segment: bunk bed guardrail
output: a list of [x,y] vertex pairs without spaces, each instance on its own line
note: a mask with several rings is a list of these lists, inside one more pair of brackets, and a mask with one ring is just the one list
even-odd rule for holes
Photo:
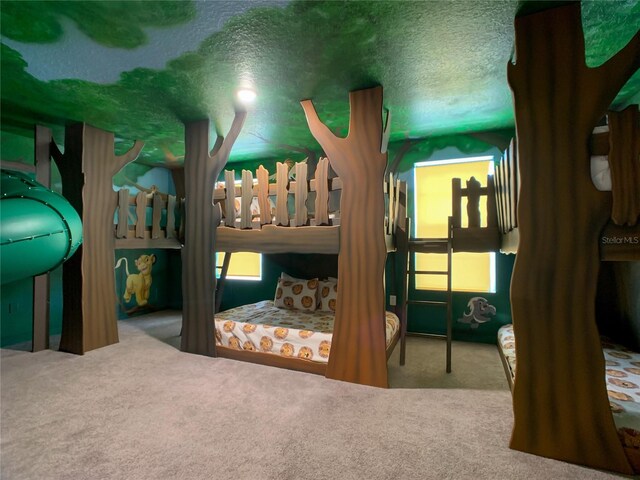
[[[462,187],[461,178],[452,178],[452,206],[451,227],[452,245],[453,251],[478,252],[496,251],[500,249],[500,236],[496,208],[496,196],[493,176],[487,176],[487,186],[482,187],[480,182],[473,177],[466,181],[466,188]],[[481,210],[480,209],[481,197],[486,197],[486,226],[482,226]],[[466,197],[467,225],[463,227],[461,206]]]
[[519,239],[518,234],[517,208],[520,185],[519,171],[517,160],[517,147],[516,140],[512,139],[509,146],[503,154],[495,170],[495,195],[496,203],[498,228],[502,236],[501,245],[501,251],[504,253],[516,253]]
[[[224,171],[225,181],[214,190],[214,202],[220,204],[224,219],[218,229],[216,248],[219,252],[252,251],[267,253],[296,252],[338,254],[340,217],[339,198],[336,194],[341,194],[343,184],[339,177],[329,178],[329,162],[327,158],[320,158],[313,178],[308,180],[308,165],[301,161],[292,167],[294,180],[290,179],[289,167],[284,163],[278,162],[276,166],[275,182],[270,182],[270,172],[262,166],[257,169],[255,181],[251,171],[243,169],[240,184],[236,184],[235,171]],[[384,185],[388,206],[385,221],[385,238],[388,252],[395,248],[394,236],[399,210],[401,190],[400,184],[391,177]],[[291,194],[294,200],[291,209],[288,202]],[[310,192],[316,196],[313,202],[309,201]]]
[[[609,193],[612,206],[611,219],[603,229],[600,239],[600,259],[608,261],[627,261],[640,259],[640,223],[637,218],[640,207],[640,197],[637,191],[637,187],[640,176],[640,141],[638,133],[640,124],[640,115],[637,105],[632,105],[620,112],[609,111],[605,119],[605,124],[595,127],[589,140],[589,146],[591,157],[591,174],[595,189]],[[519,241],[517,213],[520,184],[517,147],[516,139],[513,139],[495,168],[495,189],[499,231],[502,235],[501,248],[502,253],[516,253]]]
[[166,195],[156,192],[151,193],[141,192],[131,196],[129,189],[123,188],[117,192],[117,220],[115,224],[115,248],[176,248],[180,248],[184,230],[181,220],[184,216],[182,212],[185,202],[173,195]]

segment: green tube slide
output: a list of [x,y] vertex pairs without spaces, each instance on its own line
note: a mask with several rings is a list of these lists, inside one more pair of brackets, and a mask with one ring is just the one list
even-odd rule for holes
[[49,272],[61,264],[73,254],[82,242],[82,225],[80,217],[76,211],[65,198],[29,178],[26,174],[1,169],[0,193],[0,276],[1,284],[5,284],[24,278]]

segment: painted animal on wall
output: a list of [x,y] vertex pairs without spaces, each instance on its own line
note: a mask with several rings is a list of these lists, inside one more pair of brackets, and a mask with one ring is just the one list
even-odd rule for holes
[[125,302],[129,302],[134,294],[137,306],[142,307],[147,306],[150,294],[150,289],[152,282],[152,271],[153,265],[156,261],[155,254],[148,255],[144,254],[134,261],[135,265],[140,273],[129,273],[127,258],[123,257],[118,260],[114,268],[118,269],[124,261],[126,277],[126,283],[125,290],[122,296]]
[[458,323],[469,324],[472,329],[477,329],[480,324],[485,323],[493,319],[489,317],[492,317],[496,315],[496,308],[492,305],[490,305],[486,299],[482,297],[472,297],[467,304],[467,310],[469,311],[464,312],[463,317],[458,319]]

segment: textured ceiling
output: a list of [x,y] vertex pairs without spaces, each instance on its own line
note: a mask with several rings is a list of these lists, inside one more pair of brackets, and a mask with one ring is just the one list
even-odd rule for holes
[[[307,150],[320,150],[309,132],[299,100],[313,98],[322,119],[339,134],[345,135],[348,124],[348,91],[379,84],[384,86],[385,105],[392,113],[391,141],[512,127],[513,121],[511,98],[506,79],[506,65],[512,53],[514,19],[519,2],[506,0],[421,2],[379,1],[326,2],[266,0],[262,1],[162,2],[2,2],[1,103],[4,160],[19,143],[15,134],[29,136],[34,122],[53,127],[58,141],[62,141],[63,124],[80,120],[116,133],[125,149],[136,137],[147,142],[139,161],[151,164],[179,161],[184,152],[183,122],[209,117],[214,131],[225,135],[233,119],[234,91],[241,85],[251,85],[259,94],[231,154],[231,161],[271,158],[302,158]],[[639,1],[583,1],[583,17],[588,65],[597,66],[623,47],[640,26],[640,5]],[[638,71],[617,97],[615,107],[639,100],[640,77]]]

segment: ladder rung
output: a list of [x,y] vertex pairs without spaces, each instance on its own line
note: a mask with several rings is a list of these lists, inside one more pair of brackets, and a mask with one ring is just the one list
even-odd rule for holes
[[408,300],[405,302],[409,305],[427,305],[440,306],[444,306],[448,305],[448,302],[442,301],[437,301],[417,300]]
[[410,336],[424,337],[431,338],[443,339],[447,340],[448,338],[446,334],[436,334],[417,332],[407,332],[407,335]]
[[448,238],[432,238],[424,239],[420,238],[416,238],[414,239],[410,239],[409,242],[410,245],[425,244],[431,244],[446,243],[448,242]]
[[447,271],[431,271],[427,270],[425,271],[421,271],[415,270],[417,271],[410,271],[407,273],[411,274],[415,274],[434,275],[447,275],[450,273]]

